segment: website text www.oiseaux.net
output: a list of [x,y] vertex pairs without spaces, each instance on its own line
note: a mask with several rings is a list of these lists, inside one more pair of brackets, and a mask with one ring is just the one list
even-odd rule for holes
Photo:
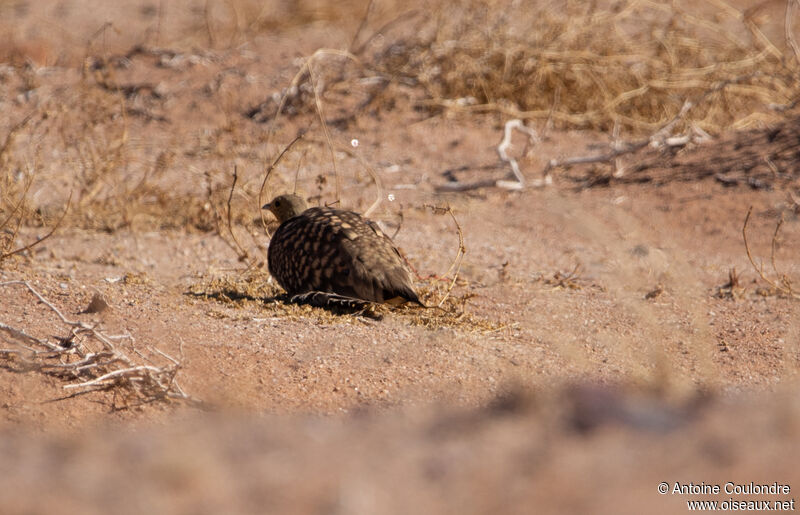
[[[726,482],[722,484],[667,482],[663,482],[658,485],[658,492],[663,495],[702,496],[734,495],[750,497],[757,496],[778,496],[785,497],[791,493],[791,486],[775,482],[770,484]],[[699,499],[686,499],[688,511],[795,511],[795,499],[746,499],[730,497],[723,500]]]

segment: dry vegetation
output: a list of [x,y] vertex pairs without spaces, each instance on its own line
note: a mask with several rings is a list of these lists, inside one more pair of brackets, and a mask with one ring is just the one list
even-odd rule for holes
[[[773,3],[624,0],[545,2],[507,0],[413,3],[373,0],[315,1],[142,2],[124,12],[141,31],[128,30],[121,18],[82,26],[81,37],[28,45],[28,33],[3,24],[3,16],[41,6],[1,1],[0,105],[9,109],[0,124],[0,372],[15,379],[0,385],[13,401],[0,403],[9,414],[29,392],[15,387],[27,375],[44,383],[42,417],[52,417],[51,403],[83,402],[74,411],[96,404],[135,418],[180,405],[218,409],[243,406],[254,412],[328,414],[368,408],[375,418],[365,424],[347,419],[327,448],[303,454],[307,470],[330,467],[315,460],[361,444],[359,431],[368,429],[366,452],[399,460],[408,450],[385,446],[390,441],[448,449],[451,432],[491,456],[493,431],[502,436],[504,455],[466,470],[508,471],[509,459],[533,482],[549,470],[584,479],[587,455],[606,465],[615,458],[632,434],[643,450],[656,441],[683,448],[679,436],[697,437],[698,451],[673,468],[736,454],[716,441],[716,425],[743,414],[718,399],[751,386],[767,390],[754,427],[767,442],[778,425],[782,442],[797,431],[797,409],[772,424],[773,388],[794,389],[800,356],[796,323],[798,291],[797,240],[800,205],[800,48],[795,40],[800,14],[795,0],[782,4],[779,26],[765,14]],[[276,191],[303,192],[315,204],[343,205],[380,221],[410,257],[427,308],[374,306],[332,309],[292,304],[270,278],[264,260],[273,225],[260,208]],[[423,448],[411,467],[426,487],[468,491],[475,481],[458,479],[452,455],[434,463]],[[209,455],[164,480],[178,490],[199,471],[235,459],[212,449],[218,422],[208,418],[207,435],[192,441]],[[464,411],[416,415],[412,437],[402,434],[406,415],[380,407],[451,400],[467,407]],[[327,505],[315,512],[359,512],[341,499]],[[409,501],[421,512],[446,511],[433,500]],[[308,422],[286,417],[284,442]],[[487,172],[509,167],[511,181],[487,179]],[[359,478],[375,463],[354,458]],[[542,167],[543,179],[530,180],[531,162]],[[207,490],[195,481],[187,491]],[[584,503],[572,511],[592,512]]]
[[[557,7],[547,2],[524,6],[511,2],[458,2],[435,3],[432,12],[422,9],[399,13],[381,26],[380,20],[361,25],[378,28],[360,30],[349,53],[331,51],[314,55],[336,62],[336,73],[328,76],[323,86],[334,91],[343,79],[341,63],[356,63],[358,81],[376,84],[361,109],[392,107],[397,101],[396,95],[383,92],[388,85],[413,86],[424,93],[414,99],[418,107],[478,112],[495,112],[563,128],[596,128],[610,133],[617,126],[633,134],[652,133],[680,115],[677,134],[693,127],[714,134],[728,128],[746,128],[775,119],[796,103],[800,91],[797,86],[798,56],[792,51],[793,17],[788,13],[786,34],[780,41],[771,41],[758,26],[759,7],[742,12],[721,1],[697,9],[686,2],[627,1],[610,4],[599,2],[559,2]],[[306,97],[306,108],[313,108],[311,89],[293,84],[282,101],[289,113],[299,113],[298,97]],[[351,79],[343,90],[351,91],[358,82]],[[309,80],[307,72],[297,82]]]
[[[430,117],[440,113],[496,113],[534,122],[542,130],[588,128],[606,132],[613,153],[574,161],[616,164],[620,154],[639,152],[654,141],[667,148],[650,162],[641,157],[637,173],[655,168],[658,160],[670,161],[692,138],[669,144],[668,139],[683,134],[706,137],[730,129],[758,127],[786,116],[800,96],[798,58],[793,40],[794,14],[787,10],[783,40],[770,39],[758,25],[759,8],[743,11],[719,1],[695,10],[679,2],[568,2],[557,9],[547,3],[523,9],[518,3],[482,2],[437,3],[431,12],[372,2],[331,9],[300,2],[277,16],[261,3],[232,1],[228,12],[206,6],[185,30],[207,40],[211,49],[226,48],[273,30],[291,30],[311,22],[340,22],[343,12],[363,12],[348,50],[319,50],[302,60],[290,83],[250,110],[223,96],[223,120],[197,137],[146,139],[133,132],[171,122],[170,103],[174,103],[170,81],[129,82],[126,72],[141,60],[186,77],[185,63],[220,60],[213,52],[170,50],[140,42],[121,52],[108,52],[101,42],[116,26],[104,23],[86,42],[80,67],[69,86],[51,86],[25,116],[9,119],[0,148],[0,263],[29,252],[58,229],[80,228],[96,231],[175,229],[216,233],[248,267],[236,277],[200,282],[191,293],[221,299],[275,300],[277,291],[263,280],[265,241],[270,232],[258,207],[274,189],[299,186],[319,202],[340,202],[343,183],[351,189],[375,188],[379,196],[367,213],[382,201],[381,179],[358,151],[334,142],[328,126],[343,127],[363,115],[389,111],[409,105]],[[459,243],[455,260],[447,272],[433,277],[426,295],[440,310],[412,317],[412,323],[433,327],[448,326],[493,330],[504,326],[466,313],[469,292],[451,294],[466,247],[456,220]],[[773,175],[758,176],[758,187],[794,185],[796,155],[787,152],[754,163],[745,170],[769,167]],[[31,61],[14,60],[2,69],[3,79],[17,95],[30,95],[44,86]],[[661,175],[666,178],[698,179],[710,174],[726,184],[733,182],[726,169],[681,164],[684,174]],[[574,289],[586,284],[576,273],[552,272],[535,280],[548,287]],[[282,147],[272,144],[278,128],[287,126],[283,119],[304,116],[297,138]],[[622,173],[598,173],[592,168],[578,179],[585,186],[605,184]],[[762,278],[776,291],[797,296],[785,274],[771,280],[753,263]],[[303,163],[330,156],[330,168],[301,176]],[[251,135],[242,128],[249,117],[266,122],[266,129]],[[336,167],[344,152],[357,171],[346,178]],[[203,89],[214,101],[224,80],[224,72]],[[47,226],[46,235],[25,239],[19,228]],[[177,169],[188,169],[191,180],[176,183],[171,177]],[[785,123],[788,146],[794,139],[791,120]],[[363,194],[349,201],[362,205],[371,199]],[[237,164],[245,158],[256,162],[240,171]],[[650,135],[626,146],[622,138]],[[737,291],[733,275],[724,292]],[[519,123],[536,144],[535,132]],[[283,307],[283,316],[302,308]],[[653,180],[638,174],[631,181]],[[267,152],[249,150],[262,145]]]
[[[111,335],[94,325],[68,319],[61,310],[41,295],[35,288],[25,281],[8,281],[0,283],[5,295],[11,295],[14,287],[25,289],[56,315],[63,326],[61,330],[62,336],[54,337],[57,343],[52,343],[46,338],[36,337],[18,328],[0,323],[4,348],[0,348],[0,366],[17,373],[37,372],[66,381],[65,391],[75,393],[65,395],[63,399],[96,391],[114,391],[114,408],[119,403],[127,409],[133,404],[144,402],[178,400],[200,406],[200,401],[186,394],[175,380],[180,364],[178,360],[155,348],[147,348],[144,353],[136,347],[134,338],[131,334]],[[101,296],[96,295],[84,312],[89,313],[100,312],[110,307]],[[123,341],[130,342],[133,352],[141,359],[134,360],[127,356],[119,347]],[[154,358],[167,363],[159,365],[155,363]]]
[[[403,11],[393,4],[364,3],[334,10],[300,2],[278,17],[262,3],[232,2],[228,13],[203,12],[204,29],[216,46],[248,39],[263,31],[298,26],[313,20],[338,20],[343,12],[365,13],[349,52],[316,52],[284,91],[248,113],[275,125],[277,103],[288,113],[314,113],[325,104],[348,119],[379,109],[390,109],[409,95],[414,105],[433,113],[440,110],[501,113],[556,128],[595,128],[613,135],[615,149],[626,136],[654,133],[668,125],[669,135],[717,133],[729,128],[750,128],[780,118],[800,97],[797,58],[789,40],[771,41],[758,26],[758,9],[742,12],[720,1],[694,11],[681,3],[633,1],[612,4],[569,2],[557,9],[547,3],[523,10],[518,4],[470,2],[436,4],[433,14],[420,10]],[[60,88],[20,120],[9,119],[0,151],[0,214],[5,252],[15,223],[53,225],[71,193],[75,199],[66,225],[111,231],[131,226],[217,229],[239,145],[248,143],[239,140],[237,112],[206,141],[188,140],[147,148],[147,160],[141,160],[140,141],[131,137],[131,119],[162,120],[169,93],[155,83],[126,83],[120,77],[135,59],[202,59],[203,55],[136,46],[121,56],[102,52],[101,38],[117,27],[104,26],[87,42],[80,80],[70,89]],[[220,158],[221,167],[199,168],[192,188],[178,192],[158,179],[186,161],[175,157]],[[235,204],[237,222],[250,224],[258,175],[250,170],[243,178]],[[28,64],[4,68],[5,81],[22,95],[34,90],[41,80]],[[70,179],[57,181],[49,195],[39,197],[34,206],[25,196],[32,184],[40,185],[53,167],[74,170]],[[342,95],[360,92],[364,100],[355,106]],[[787,36],[792,34],[793,20],[787,18]],[[341,181],[321,178],[330,185]],[[312,73],[318,82],[310,87]]]
[[610,132],[618,125],[627,132],[652,133],[681,113],[685,101],[694,104],[674,130],[679,133],[693,126],[714,134],[726,128],[745,128],[777,117],[775,110],[783,110],[796,101],[800,92],[797,85],[798,62],[795,54],[778,49],[786,43],[769,41],[753,20],[753,13],[741,12],[719,1],[705,13],[690,11],[688,3],[672,2],[629,1],[604,8],[597,2],[565,2],[557,10],[545,3],[531,9],[521,9],[494,3],[462,2],[457,9],[445,4],[415,32],[420,36],[390,41],[374,55],[376,67],[390,77],[411,79],[426,91],[426,106],[477,111],[494,111],[539,122],[551,121],[556,127],[590,127]]
[[[227,12],[202,11],[202,30],[216,46],[248,39],[264,31],[300,26],[311,21],[337,21],[343,12],[364,13],[349,51],[318,51],[311,56],[286,88],[246,114],[270,123],[268,142],[280,120],[276,106],[282,106],[284,114],[315,113],[326,106],[349,119],[374,110],[390,109],[409,95],[414,105],[435,114],[438,110],[500,113],[556,128],[592,128],[607,132],[618,149],[625,138],[669,129],[663,137],[685,134],[716,134],[728,128],[750,128],[780,118],[800,97],[798,60],[791,46],[792,20],[788,18],[785,40],[771,41],[758,26],[758,9],[740,11],[720,1],[695,10],[679,2],[628,1],[613,4],[569,2],[557,9],[547,3],[524,9],[513,3],[458,2],[436,4],[432,13],[420,9],[404,11],[392,3],[355,3],[335,9],[301,1],[278,15],[264,3],[232,1]],[[240,140],[241,109],[203,141],[185,140],[147,149],[147,160],[141,160],[141,141],[131,138],[131,119],[160,120],[170,93],[156,83],[126,83],[120,77],[135,59],[204,59],[203,55],[137,45],[121,56],[102,51],[100,41],[117,26],[105,25],[87,43],[79,81],[69,89],[60,88],[19,121],[10,120],[0,152],[1,212],[5,234],[17,223],[53,225],[71,193],[75,200],[66,225],[110,231],[132,226],[218,230],[238,146],[259,143]],[[177,166],[176,156],[200,159],[219,157],[222,167],[201,167],[191,188],[180,192],[158,180]],[[258,172],[247,171],[234,200],[236,222],[252,225]],[[52,167],[74,170],[74,174],[33,205],[25,197],[32,183],[40,185]],[[34,90],[40,80],[27,64],[4,68],[5,81],[21,94]],[[333,146],[329,136],[309,143],[317,152]],[[340,185],[338,178],[317,177],[317,184]],[[354,107],[344,94],[364,97]],[[314,124],[313,132],[321,137],[326,124]]]

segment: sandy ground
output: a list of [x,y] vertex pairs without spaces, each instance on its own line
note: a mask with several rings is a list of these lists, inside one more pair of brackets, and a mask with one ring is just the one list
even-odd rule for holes
[[[33,110],[58,121],[54,130],[35,128],[14,147],[21,163],[35,163],[38,173],[29,193],[44,215],[54,219],[78,176],[99,175],[97,192],[81,190],[82,198],[107,195],[113,206],[76,208],[63,227],[38,247],[0,264],[0,282],[26,280],[69,318],[98,325],[109,334],[130,334],[120,345],[129,355],[159,360],[154,347],[181,360],[177,379],[185,392],[205,402],[202,410],[177,402],[141,402],[117,388],[72,397],[66,378],[38,372],[13,360],[0,361],[0,493],[3,513],[524,513],[683,513],[689,500],[792,500],[800,486],[797,464],[800,414],[796,393],[800,345],[798,300],[770,289],[749,262],[742,237],[743,221],[752,206],[748,235],[753,256],[776,278],[769,263],[775,225],[784,218],[774,252],[778,271],[800,282],[798,196],[795,120],[786,123],[773,146],[769,128],[690,145],[674,153],[630,156],[624,165],[647,162],[649,168],[588,188],[591,167],[556,175],[552,186],[511,191],[491,187],[451,193],[447,186],[507,176],[496,152],[505,119],[491,115],[426,114],[412,108],[413,92],[402,95],[395,109],[364,114],[331,126],[344,206],[364,212],[377,194],[363,161],[381,177],[383,202],[372,216],[382,222],[416,269],[430,301],[442,299],[449,283],[444,277],[459,248],[454,220],[425,206],[451,206],[463,233],[466,254],[444,312],[407,307],[382,311],[382,317],[338,316],[321,309],[285,305],[264,272],[249,270],[213,227],[213,209],[224,208],[234,163],[241,178],[234,228],[253,261],[263,261],[268,240],[258,224],[257,193],[266,163],[301,130],[312,128],[302,147],[276,169],[270,190],[299,189],[330,200],[334,191],[327,141],[310,114],[285,118],[270,137],[270,127],[244,115],[290,82],[299,69],[292,60],[322,47],[347,46],[349,26],[335,20],[266,33],[228,50],[202,49],[201,6],[187,3],[159,21],[181,53],[127,53],[134,44],[154,39],[155,5],[109,8],[105,2],[18,4],[0,6],[18,22],[3,47],[9,64],[27,56],[30,64],[4,67],[0,108],[6,115],[1,134]],[[8,285],[0,293],[0,322],[52,341],[70,332],[51,311],[21,286]],[[538,178],[548,159],[592,152],[607,137],[586,131],[550,130],[530,153],[520,135],[513,150],[528,178]],[[791,485],[788,495],[659,495],[661,481],[714,485],[728,482]],[[156,187],[194,200],[169,204],[137,197],[126,211],[123,190],[146,174]],[[86,93],[111,79],[119,86],[139,86],[126,100],[124,138],[120,127],[119,92]],[[123,60],[85,75],[79,65],[88,53]],[[220,284],[261,289],[238,300],[218,296]],[[103,178],[101,164],[111,157],[123,163],[120,175]],[[48,229],[29,225],[16,236],[20,243],[32,241]],[[111,305],[101,313],[83,312],[97,292]],[[82,46],[105,19],[114,19],[114,29]],[[670,180],[673,169],[712,171]],[[774,176],[764,156],[770,157],[784,175]],[[734,268],[739,284],[725,287]]]

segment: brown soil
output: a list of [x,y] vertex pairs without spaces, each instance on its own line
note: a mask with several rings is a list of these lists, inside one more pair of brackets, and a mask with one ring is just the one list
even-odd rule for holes
[[[158,3],[134,2],[113,9],[110,3],[0,2],[0,11],[15,20],[3,49],[0,135],[35,113],[0,158],[4,170],[29,165],[37,170],[27,195],[31,216],[13,240],[22,246],[44,235],[61,213],[72,191],[71,210],[52,238],[0,264],[0,281],[26,280],[67,316],[135,339],[119,343],[130,356],[156,356],[154,348],[181,359],[177,378],[184,391],[203,401],[205,409],[164,401],[144,402],[122,386],[72,397],[68,379],[0,359],[0,493],[4,513],[528,513],[532,511],[591,513],[682,513],[691,499],[793,499],[800,486],[800,408],[796,399],[800,344],[798,299],[769,286],[750,265],[741,232],[749,208],[748,241],[767,278],[800,281],[800,222],[797,114],[750,132],[729,132],[708,142],[623,156],[621,177],[605,164],[555,171],[553,186],[512,191],[492,187],[445,193],[447,184],[505,179],[508,171],[497,157],[505,116],[416,110],[414,89],[398,84],[391,108],[352,113],[364,93],[327,107],[343,206],[364,212],[377,195],[365,163],[382,179],[382,203],[372,217],[383,222],[418,273],[429,304],[446,296],[460,240],[452,218],[427,206],[453,207],[467,251],[443,309],[379,308],[370,317],[286,304],[262,267],[268,238],[261,227],[257,206],[265,168],[299,131],[310,131],[272,174],[268,192],[298,188],[320,203],[336,198],[329,147],[313,108],[270,126],[246,115],[289,84],[299,69],[293,60],[322,48],[347,48],[356,23],[319,13],[315,22],[265,28],[257,36],[236,32],[234,14],[221,14],[216,39],[242,37],[242,44],[206,40],[202,2],[176,2],[159,18]],[[597,153],[609,136],[591,131],[549,130],[530,152],[515,138],[517,157],[528,179],[538,178],[549,159]],[[70,333],[54,314],[20,286],[1,286],[0,322],[51,341]],[[791,495],[658,495],[660,481],[724,485],[725,481],[789,484]],[[231,206],[238,250],[225,226],[225,209],[235,164],[239,180]],[[99,313],[83,313],[98,292],[111,307]],[[157,51],[156,23],[174,50]],[[99,19],[114,24],[94,37]]]

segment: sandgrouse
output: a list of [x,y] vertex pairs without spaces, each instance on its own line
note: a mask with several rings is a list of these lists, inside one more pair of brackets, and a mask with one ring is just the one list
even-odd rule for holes
[[273,213],[280,224],[269,244],[268,265],[271,274],[293,299],[303,300],[320,295],[332,298],[340,297],[381,303],[385,302],[394,303],[409,301],[422,305],[412,283],[412,274],[389,237],[373,222],[365,219],[355,212],[325,207],[308,208],[304,199],[294,194],[279,195],[263,207]]

